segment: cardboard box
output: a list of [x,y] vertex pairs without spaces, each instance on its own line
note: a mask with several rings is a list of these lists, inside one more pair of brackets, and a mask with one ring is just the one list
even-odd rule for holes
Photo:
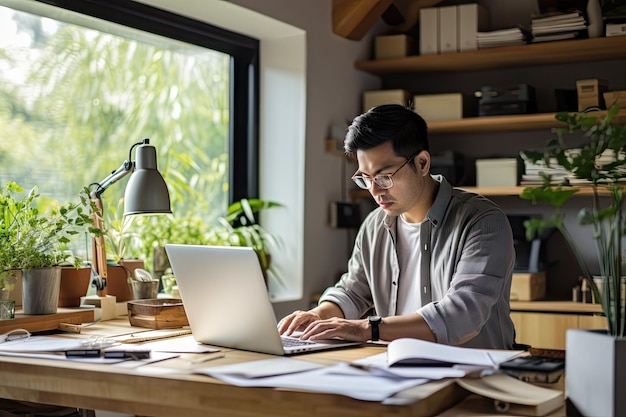
[[416,112],[426,120],[426,122],[446,120],[455,120],[462,119],[464,115],[465,100],[461,93],[451,93],[448,94],[415,95],[413,98],[414,108]]
[[515,301],[530,301],[539,300],[545,297],[546,287],[546,283],[545,272],[537,272],[535,273],[514,273],[511,287],[510,300]]
[[476,160],[476,165],[477,187],[508,187],[517,186],[519,177],[517,159],[515,158],[496,158],[494,159],[482,159]]
[[578,110],[583,111],[590,107],[598,107],[602,109],[606,108],[604,102],[603,93],[608,91],[608,84],[607,80],[597,79],[576,80],[578,101]]
[[379,90],[367,91],[363,93],[363,112],[366,112],[373,107],[385,104],[395,104],[408,105],[410,97],[410,93],[408,91],[400,89],[393,90]]
[[416,40],[409,36],[400,34],[401,35],[395,35],[379,36],[375,38],[375,59],[386,59],[407,57],[408,56],[417,54],[418,50],[418,45]]
[[626,89],[621,91],[617,91],[605,92],[603,95],[606,107],[609,108],[615,103],[617,104],[620,109],[626,109]]

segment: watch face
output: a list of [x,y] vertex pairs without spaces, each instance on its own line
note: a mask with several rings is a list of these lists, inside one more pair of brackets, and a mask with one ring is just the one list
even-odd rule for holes
[[380,323],[382,320],[383,319],[379,316],[369,316],[368,319],[369,322],[372,323]]

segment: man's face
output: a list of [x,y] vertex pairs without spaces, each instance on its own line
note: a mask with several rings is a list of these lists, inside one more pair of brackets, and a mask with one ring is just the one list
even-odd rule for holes
[[[387,214],[397,216],[403,213],[406,220],[410,222],[417,222],[422,221],[425,214],[432,203],[431,196],[426,194],[426,178],[429,178],[428,174],[430,163],[430,157],[428,151],[422,151],[414,157],[413,164],[407,163],[407,159],[394,154],[392,143],[390,141],[371,149],[357,151],[358,170],[356,174],[365,177],[373,183],[369,191],[379,205],[384,209]],[[392,187],[385,189],[372,179],[378,176],[392,174]]]

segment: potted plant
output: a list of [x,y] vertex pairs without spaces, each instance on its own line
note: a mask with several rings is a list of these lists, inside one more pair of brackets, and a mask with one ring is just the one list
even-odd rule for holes
[[93,227],[93,215],[95,206],[89,197],[86,189],[79,196],[79,201],[61,204],[51,200],[47,201],[40,194],[37,186],[24,194],[24,188],[13,182],[8,182],[2,192],[0,230],[0,271],[22,270],[23,308],[25,314],[48,314],[56,312],[59,294],[61,266],[71,261],[76,268],[81,265],[81,259],[68,251],[68,243],[77,235],[81,233],[100,234],[99,230]]
[[[540,152],[528,151],[523,152],[524,157],[533,162],[543,161],[546,167],[559,166],[569,174],[570,179],[582,180],[592,190],[591,205],[580,212],[579,219],[581,224],[591,227],[597,250],[602,285],[598,288],[589,269],[564,225],[564,214],[559,208],[580,189],[571,187],[569,183],[552,185],[550,175],[545,175],[543,186],[524,188],[521,197],[536,203],[548,203],[556,209],[552,218],[530,220],[527,224],[527,236],[532,237],[546,227],[554,227],[561,232],[572,250],[582,273],[607,319],[607,330],[592,331],[571,329],[567,331],[566,346],[566,395],[583,415],[626,416],[626,400],[618,395],[626,390],[626,318],[624,308],[623,275],[626,271],[624,264],[624,237],[626,233],[626,218],[623,211],[624,188],[626,184],[626,127],[616,124],[615,119],[620,109],[614,104],[602,119],[587,113],[558,113],[555,118],[564,123],[566,127],[554,129],[556,137],[548,142],[546,149]],[[566,136],[580,139],[582,134],[584,140],[580,146],[572,147],[566,143]]]
[[258,199],[242,199],[235,202],[228,207],[225,215],[217,218],[214,223],[209,223],[196,216],[181,218],[161,217],[141,219],[139,226],[146,250],[154,250],[154,273],[158,278],[169,269],[169,264],[163,249],[166,243],[177,243],[222,246],[245,246],[252,247],[258,255],[262,270],[266,278],[271,266],[271,247],[280,244],[278,237],[270,233],[258,223],[258,214],[263,210],[282,205],[273,201]]
[[131,283],[135,270],[139,268],[144,269],[144,260],[139,258],[139,254],[142,247],[142,240],[140,234],[133,229],[134,216],[123,216],[123,210],[124,198],[118,201],[117,206],[109,206],[106,211],[103,230],[107,257],[107,293],[115,295],[118,302],[128,301],[134,298],[131,287]]
[[243,199],[230,205],[227,210],[226,216],[217,219],[217,225],[211,228],[207,236],[207,244],[219,246],[243,246],[252,247],[255,251],[259,259],[263,272],[267,280],[267,273],[271,267],[271,259],[270,246],[279,244],[277,237],[265,230],[258,222],[257,215],[262,210],[280,206],[280,203],[256,199]]

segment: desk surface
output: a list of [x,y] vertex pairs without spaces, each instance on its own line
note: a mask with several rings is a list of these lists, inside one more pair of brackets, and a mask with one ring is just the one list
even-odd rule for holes
[[[463,399],[458,389],[448,382],[433,383],[405,391],[401,395],[424,400],[407,405],[389,405],[357,400],[344,396],[284,389],[252,388],[236,387],[213,378],[192,373],[194,367],[215,366],[268,358],[272,355],[226,349],[221,349],[226,357],[199,364],[191,364],[197,355],[185,354],[178,358],[133,368],[130,361],[110,366],[66,361],[0,356],[0,397],[35,402],[91,409],[115,411],[145,416],[165,417],[176,416],[299,416],[420,416],[435,415],[451,405],[450,398]],[[335,350],[304,355],[298,357],[322,364],[352,360],[382,352],[384,347],[369,346],[360,348]],[[143,329],[130,327],[127,318],[94,324],[83,329],[82,335],[113,336]],[[461,406],[457,415],[472,415],[463,412]]]

